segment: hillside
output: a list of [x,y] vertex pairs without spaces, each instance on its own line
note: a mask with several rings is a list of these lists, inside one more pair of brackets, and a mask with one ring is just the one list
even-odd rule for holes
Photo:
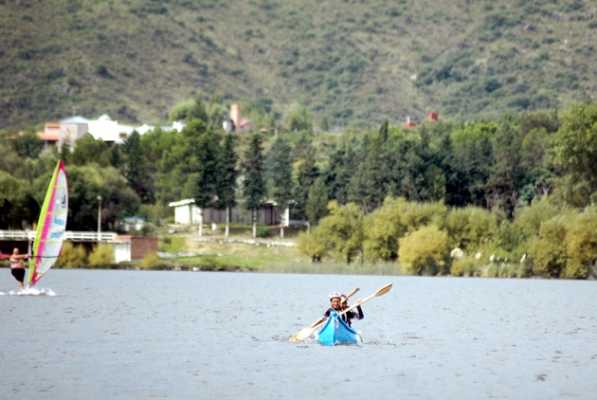
[[438,111],[443,118],[471,118],[496,115],[506,110],[556,109],[577,100],[597,100],[596,44],[597,40],[597,5],[587,0],[483,1],[455,0],[399,0],[394,2],[355,0],[195,0],[141,1],[137,0],[0,0],[0,128],[30,126],[76,113],[92,118],[106,112],[123,122],[166,122],[169,109],[176,103],[192,98],[197,89],[209,95],[218,91],[227,102],[269,98],[279,116],[291,102],[304,101],[313,113],[316,125],[325,114],[333,125],[375,125],[387,118],[393,124],[409,115]]

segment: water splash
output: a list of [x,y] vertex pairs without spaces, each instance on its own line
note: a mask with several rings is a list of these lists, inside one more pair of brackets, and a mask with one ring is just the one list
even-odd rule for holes
[[49,289],[43,288],[39,290],[34,288],[23,289],[25,290],[14,291],[12,290],[7,293],[1,292],[0,291],[0,295],[5,295],[26,296],[56,296],[57,294],[51,289]]

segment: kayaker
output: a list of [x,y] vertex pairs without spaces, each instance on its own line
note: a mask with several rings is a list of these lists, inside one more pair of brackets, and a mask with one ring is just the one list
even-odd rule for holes
[[[339,293],[335,292],[330,295],[331,308],[327,310],[322,318],[329,318],[330,314],[334,311],[340,314],[344,310],[349,306],[346,304],[342,305],[342,297],[344,296]],[[360,320],[364,318],[363,312],[360,306],[361,300],[357,301],[356,312],[352,310],[342,315],[341,317],[350,328],[352,319],[356,319]]]
[[9,259],[11,271],[12,274],[18,282],[21,289],[24,289],[25,267],[22,260],[29,258],[29,255],[25,254],[26,255],[21,255],[18,248],[14,248],[13,252]]

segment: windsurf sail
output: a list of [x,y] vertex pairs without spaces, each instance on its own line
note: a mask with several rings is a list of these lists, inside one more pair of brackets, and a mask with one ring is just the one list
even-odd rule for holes
[[63,161],[59,160],[55,169],[42,206],[37,227],[37,232],[33,247],[33,255],[30,261],[29,272],[26,281],[27,288],[33,287],[53,265],[61,253],[68,213],[68,185]]

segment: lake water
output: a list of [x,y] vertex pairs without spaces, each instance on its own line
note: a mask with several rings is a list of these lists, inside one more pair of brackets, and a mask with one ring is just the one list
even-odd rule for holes
[[[0,295],[0,399],[310,399],[321,398],[392,399],[401,398],[440,399],[593,399],[597,397],[597,282],[578,281],[265,274],[158,271],[51,270],[37,287],[51,289],[56,296]],[[367,297],[389,282],[394,282],[394,290],[363,305],[365,319],[352,324],[363,335],[363,345],[325,347],[310,339],[300,343],[287,342],[289,336],[317,319],[329,305],[327,295],[335,290],[346,294],[358,286],[361,290],[354,299]],[[0,293],[16,289],[16,283],[7,269],[0,269]]]

